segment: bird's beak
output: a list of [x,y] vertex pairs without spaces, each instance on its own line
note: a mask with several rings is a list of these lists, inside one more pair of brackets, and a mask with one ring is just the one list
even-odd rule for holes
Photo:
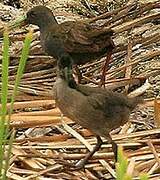
[[21,27],[27,25],[27,16],[25,15],[26,16],[22,16],[17,19],[8,25],[8,29],[11,30],[17,27]]
[[5,27],[2,27],[0,30],[0,37],[3,37],[3,33],[6,29],[8,31],[18,27],[21,27],[27,24],[27,16],[22,16],[20,17],[14,21],[10,23]]
[[16,22],[17,26],[21,27],[27,25],[28,23],[26,14],[25,16],[23,16],[18,19],[17,20]]

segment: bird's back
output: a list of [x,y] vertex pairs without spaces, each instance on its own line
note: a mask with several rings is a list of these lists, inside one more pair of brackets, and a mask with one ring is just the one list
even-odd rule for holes
[[129,116],[132,111],[140,101],[138,97],[134,98],[129,98],[126,96],[122,94],[114,92],[111,91],[106,89],[89,87],[90,86],[77,85],[76,88],[70,88],[67,83],[66,85],[65,83],[66,88],[64,92],[59,94],[61,95],[59,96],[65,95],[64,96],[61,102],[59,101],[58,107],[60,107],[61,111],[68,117],[75,121],[82,126],[89,129],[96,134],[102,136],[104,136],[112,130],[119,127],[119,126],[123,125],[128,121],[129,117]]
[[106,30],[106,32],[99,28],[93,27],[91,25],[80,22],[68,21],[61,24],[54,24],[47,27],[41,33],[41,40],[42,46],[47,53],[57,59],[61,56],[64,52],[69,54],[72,58],[74,60],[74,64],[83,64],[85,63],[102,57],[115,47],[112,38],[111,40],[111,36],[113,32],[110,30]]

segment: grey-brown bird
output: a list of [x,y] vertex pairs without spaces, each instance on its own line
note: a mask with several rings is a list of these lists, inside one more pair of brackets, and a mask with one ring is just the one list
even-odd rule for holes
[[110,135],[110,131],[123,125],[129,120],[129,116],[132,111],[142,99],[140,97],[128,98],[127,96],[110,90],[97,87],[92,87],[85,85],[76,84],[72,76],[71,70],[72,64],[72,59],[68,56],[63,56],[58,62],[58,68],[57,77],[55,85],[56,99],[56,103],[59,108],[63,114],[83,127],[88,129],[96,135],[97,139],[97,143],[94,149],[89,153],[86,156],[78,165],[79,169],[83,167],[91,156],[99,149],[102,143],[101,136],[107,139],[110,144],[111,142],[116,161],[117,159],[117,145],[112,139]]
[[103,84],[105,79],[105,72],[111,58],[112,51],[115,46],[113,41],[111,37],[113,33],[111,29],[97,26],[89,24],[84,21],[69,21],[59,24],[58,24],[56,19],[51,10],[44,6],[36,6],[28,11],[27,14],[26,23],[36,25],[40,28],[40,34],[41,44],[46,53],[51,56],[58,60],[64,55],[70,55],[73,60],[73,65],[81,65],[94,60],[98,58],[99,59],[106,56],[106,61],[103,69],[102,78]]

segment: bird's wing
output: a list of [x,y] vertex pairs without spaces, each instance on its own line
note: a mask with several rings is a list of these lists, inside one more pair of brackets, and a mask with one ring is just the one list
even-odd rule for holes
[[92,106],[94,106],[95,109],[97,109],[101,110],[104,114],[105,116],[110,117],[114,115],[118,114],[118,115],[123,113],[127,108],[128,112],[130,110],[129,103],[129,99],[125,96],[122,95],[118,93],[110,92],[112,91],[104,93],[96,94],[98,93],[92,93],[89,97],[88,95],[88,100]]
[[[95,27],[92,27],[91,25],[79,22],[65,22],[61,24],[60,23],[61,34],[63,34],[63,38],[62,38],[64,46],[66,51],[70,53],[70,52],[79,53],[79,52],[86,53],[92,53],[97,52],[101,50],[106,47],[107,44],[108,46],[108,41],[107,37],[109,37],[110,40],[110,36],[109,34],[104,32],[102,34],[104,35],[101,35],[100,30]],[[98,38],[96,37],[99,36]]]
[[88,96],[92,94],[102,94],[107,95],[105,94],[111,93],[111,89],[113,88],[106,88],[108,89],[96,87],[80,84],[77,84],[77,90],[78,90],[85,95]]

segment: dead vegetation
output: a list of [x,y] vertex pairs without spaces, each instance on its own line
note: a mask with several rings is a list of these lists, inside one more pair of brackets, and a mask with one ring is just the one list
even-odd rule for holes
[[[67,166],[67,162],[75,162],[83,158],[86,152],[92,148],[96,141],[93,135],[87,130],[77,125],[69,119],[65,117],[62,118],[58,108],[56,108],[52,89],[56,76],[56,63],[54,59],[45,55],[40,46],[39,39],[39,33],[37,27],[34,27],[34,37],[29,58],[26,67],[17,98],[17,101],[14,106],[14,113],[11,118],[11,127],[16,128],[16,138],[13,146],[12,155],[8,172],[8,177],[15,180],[34,179],[73,179],[77,180],[84,179],[100,179],[104,177],[107,179],[114,179],[115,175],[114,162],[113,155],[110,144],[103,145],[100,151],[96,153],[87,165],[85,170],[77,171],[71,171]],[[132,95],[136,94],[138,88],[138,93],[145,93],[146,102],[133,113],[130,118],[131,122],[123,127],[113,132],[113,138],[118,144],[123,146],[126,155],[130,161],[128,170],[134,177],[138,176],[141,172],[145,172],[150,175],[150,179],[158,180],[160,175],[160,129],[158,129],[160,120],[160,104],[159,100],[154,101],[155,97],[159,98],[160,84],[160,26],[159,22],[160,16],[160,3],[156,1],[144,4],[138,1],[130,1],[113,10],[85,20],[108,27],[112,27],[115,32],[114,39],[116,46],[113,56],[113,60],[106,75],[106,87],[110,87],[118,91],[124,92],[128,94],[132,91]],[[12,91],[20,53],[22,48],[22,42],[28,29],[27,27],[10,31],[11,48],[10,71],[10,81],[9,86],[11,94]],[[83,73],[83,83],[95,86],[98,84],[100,77],[100,68],[104,60],[104,59],[81,66],[80,69]],[[1,47],[0,49],[0,57],[1,55]]]

